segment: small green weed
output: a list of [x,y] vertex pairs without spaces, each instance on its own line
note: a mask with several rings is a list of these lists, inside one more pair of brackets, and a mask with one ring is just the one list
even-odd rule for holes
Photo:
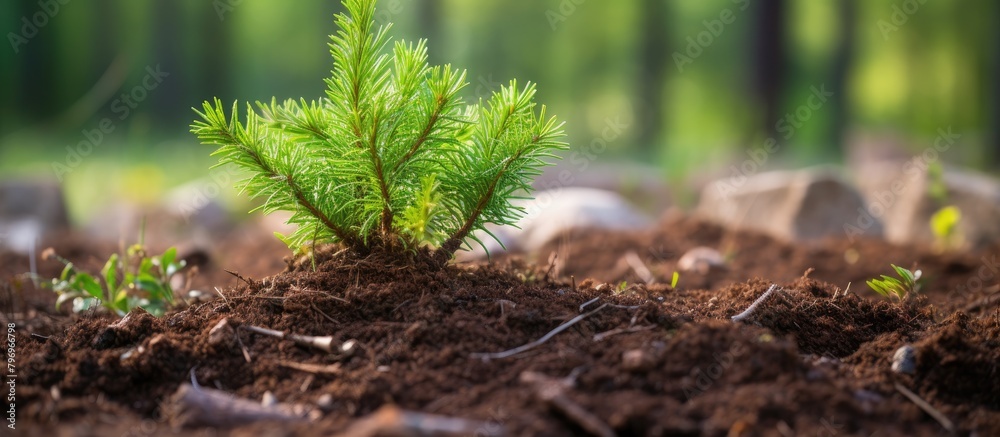
[[939,249],[944,250],[953,250],[959,248],[963,243],[963,237],[958,226],[962,218],[961,211],[955,206],[946,206],[933,214],[930,219],[930,227],[935,237],[936,243]]
[[881,279],[873,279],[866,282],[874,291],[885,297],[890,299],[894,298],[901,301],[920,290],[918,282],[922,273],[920,270],[913,271],[891,264],[892,268],[896,271],[900,279],[885,275],[881,275]]
[[47,249],[43,254],[44,259],[54,258],[66,265],[60,276],[49,281],[42,281],[41,285],[48,287],[59,295],[55,305],[57,310],[66,302],[72,302],[73,311],[77,313],[85,311],[97,306],[102,306],[118,316],[123,316],[135,308],[141,307],[155,316],[162,316],[172,304],[174,299],[174,292],[170,284],[170,278],[185,266],[185,261],[177,259],[177,250],[172,247],[159,256],[148,256],[142,243],[133,245],[121,254],[111,254],[98,276],[78,270],[73,263],[55,253],[54,249]]

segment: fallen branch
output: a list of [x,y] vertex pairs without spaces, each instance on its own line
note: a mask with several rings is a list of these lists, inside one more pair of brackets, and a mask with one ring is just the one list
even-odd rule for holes
[[474,353],[470,356],[474,358],[479,358],[485,361],[492,359],[500,359],[509,357],[532,349],[546,342],[554,336],[586,318],[600,311],[608,305],[604,304],[593,311],[577,316],[554,329],[541,338],[535,341],[510,350],[494,353]]
[[168,416],[174,425],[180,427],[186,426],[190,427],[197,426],[226,427],[244,425],[251,422],[266,420],[271,421],[285,421],[287,422],[316,420],[319,416],[319,412],[306,405],[278,403],[270,406],[265,406],[250,399],[234,397],[232,394],[218,390],[200,387],[186,383],[181,385],[166,407]]
[[311,347],[322,350],[328,353],[332,353],[334,340],[332,336],[311,336],[292,334],[281,331],[273,330],[250,325],[241,325],[241,328],[260,334],[293,341],[297,344]]
[[481,422],[457,418],[406,411],[390,405],[386,405],[365,418],[356,421],[337,437],[380,437],[441,436],[461,436],[472,435],[490,437],[499,437],[505,435],[501,424]]
[[525,371],[520,374],[520,381],[533,387],[535,397],[566,417],[571,420],[591,435],[602,437],[615,437],[616,433],[602,420],[586,410],[567,396],[566,391],[573,387],[573,377],[560,380],[548,377],[537,372]]
[[933,418],[939,422],[949,433],[954,434],[955,430],[955,424],[942,413],[909,389],[897,382],[894,387],[902,394]]

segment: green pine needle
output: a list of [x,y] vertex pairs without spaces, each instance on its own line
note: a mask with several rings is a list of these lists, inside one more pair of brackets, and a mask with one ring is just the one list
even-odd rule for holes
[[522,88],[513,80],[486,101],[468,107],[458,94],[466,85],[464,69],[428,65],[426,41],[390,44],[389,26],[375,27],[375,0],[344,0],[347,13],[336,16],[339,30],[331,38],[330,48],[334,63],[324,99],[276,101],[248,106],[241,120],[235,102],[228,116],[220,99],[204,103],[191,129],[205,144],[215,145],[221,165],[232,163],[250,175],[238,185],[240,191],[264,201],[258,209],[265,213],[288,210],[292,215],[288,222],[297,226],[295,233],[279,238],[295,250],[317,243],[339,242],[363,254],[377,247],[408,251],[424,245],[437,248],[435,258],[445,263],[478,230],[484,230],[487,224],[513,225],[524,213],[510,201],[531,191],[530,183],[556,151],[567,149],[561,124],[534,103],[535,85],[529,82]]

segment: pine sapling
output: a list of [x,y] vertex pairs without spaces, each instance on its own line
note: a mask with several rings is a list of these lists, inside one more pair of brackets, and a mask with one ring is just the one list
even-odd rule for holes
[[332,36],[333,75],[326,80],[326,96],[309,102],[304,99],[248,105],[241,121],[236,103],[228,115],[219,99],[204,103],[191,130],[206,144],[216,145],[221,165],[234,164],[250,174],[239,184],[240,191],[265,200],[258,209],[264,212],[289,211],[296,231],[280,238],[295,251],[321,243],[340,243],[360,255],[379,250],[391,252],[415,252],[422,247],[430,247],[433,258],[442,265],[471,240],[482,244],[472,232],[485,231],[486,224],[513,225],[525,212],[510,201],[528,195],[531,182],[557,151],[567,148],[561,123],[534,104],[535,84],[520,86],[513,80],[485,102],[466,106],[458,93],[466,86],[466,72],[449,66],[428,66],[426,41],[394,44],[388,54],[390,25],[375,27],[375,0],[344,0],[347,13],[337,15],[338,32]]

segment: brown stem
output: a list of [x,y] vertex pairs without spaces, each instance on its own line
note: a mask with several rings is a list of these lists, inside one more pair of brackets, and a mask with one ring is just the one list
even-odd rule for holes
[[394,172],[396,171],[413,156],[428,138],[439,118],[446,101],[442,96],[437,99],[437,105],[426,126],[418,138],[408,151],[395,165],[392,170]]

